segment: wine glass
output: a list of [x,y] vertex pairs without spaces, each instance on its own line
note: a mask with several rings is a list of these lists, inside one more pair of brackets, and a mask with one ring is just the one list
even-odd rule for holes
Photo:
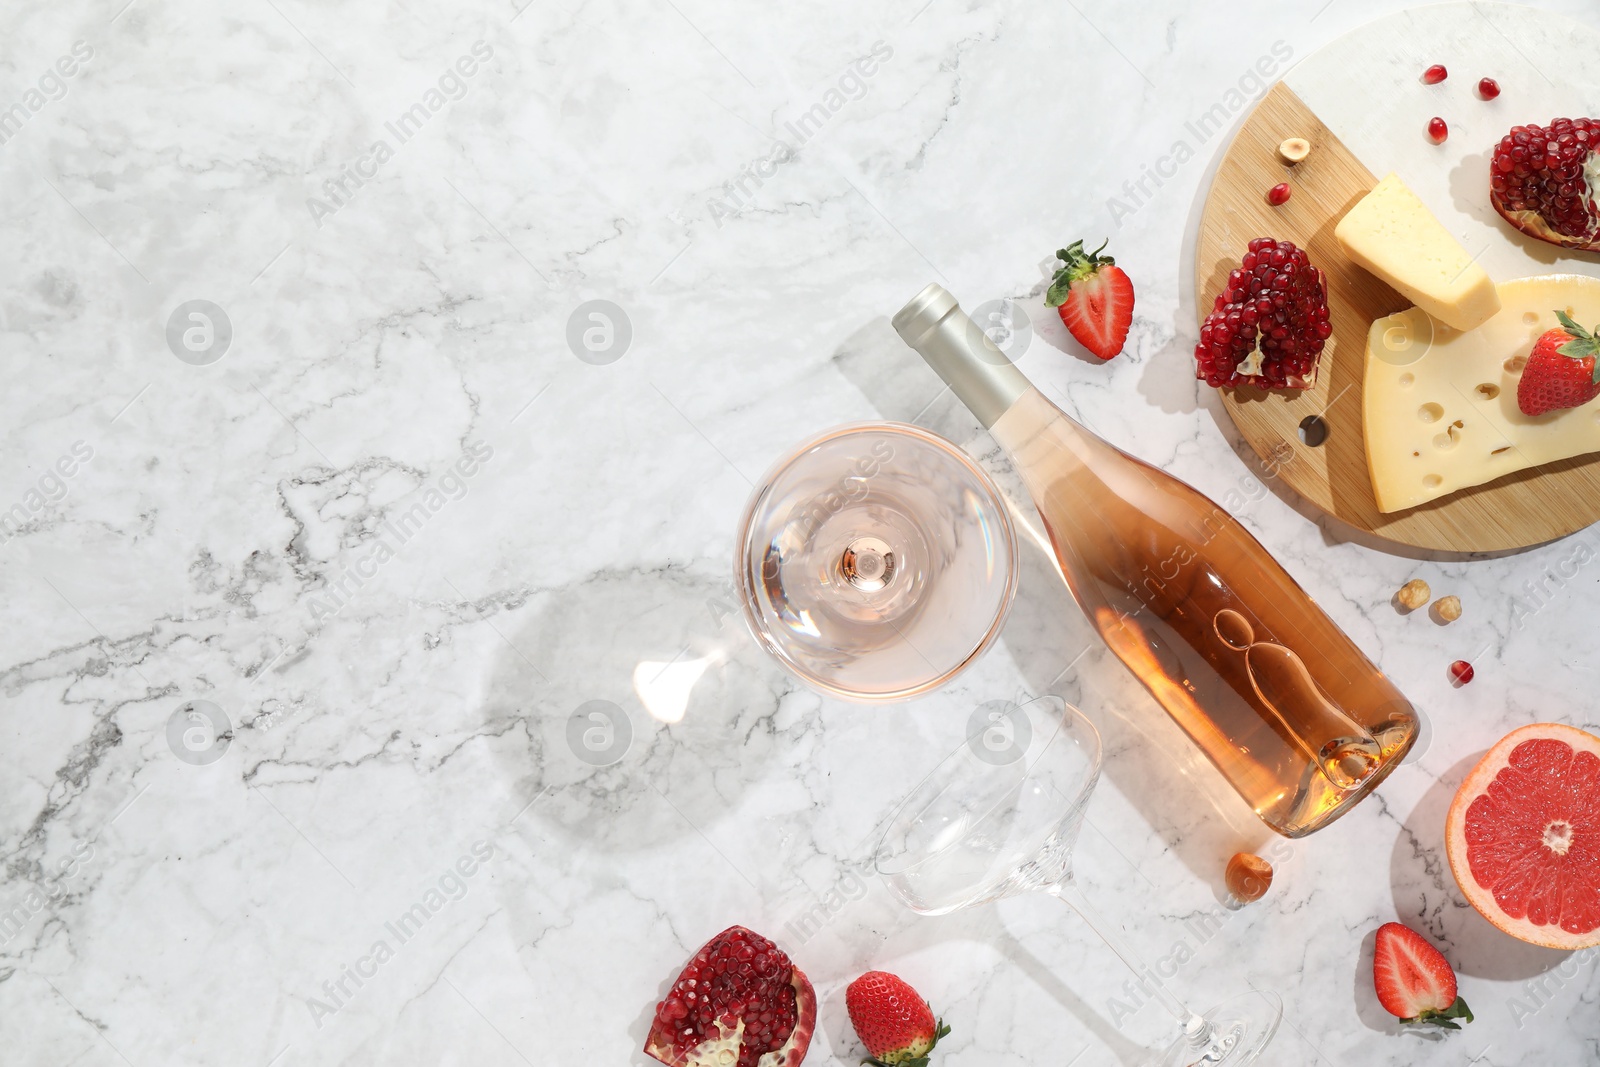
[[894,814],[875,855],[876,869],[899,898],[918,914],[937,915],[1028,891],[1043,891],[1063,900],[1076,911],[1171,1014],[1181,1030],[1174,1043],[1151,1061],[1152,1067],[1238,1066],[1255,1062],[1276,1031],[1282,1015],[1281,1002],[1272,994],[1254,992],[1234,997],[1201,1017],[1188,1009],[1114,931],[1094,914],[1073,877],[1072,853],[1101,765],[1101,744],[1096,728],[1083,714],[1059,698],[1048,696],[992,714],[990,722],[945,760],[914,789]]
[[990,477],[953,443],[909,423],[873,423],[841,426],[803,444],[776,463],[750,497],[737,538],[736,583],[747,624],[759,643],[803,682],[826,693],[863,702],[904,700],[941,686],[982,655],[999,634],[1016,590],[1016,535],[1008,509]]

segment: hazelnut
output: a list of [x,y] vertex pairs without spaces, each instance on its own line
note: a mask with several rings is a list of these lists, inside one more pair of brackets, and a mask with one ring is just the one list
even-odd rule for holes
[[1429,601],[1431,594],[1430,588],[1426,582],[1420,579],[1411,579],[1398,592],[1396,596],[1399,603],[1407,610],[1414,610],[1423,606]]
[[1236,853],[1228,862],[1225,872],[1225,884],[1235,900],[1241,903],[1249,903],[1261,898],[1269,888],[1273,877],[1273,870],[1269,862],[1258,856],[1246,853]]
[[1435,604],[1435,609],[1440,619],[1446,623],[1455,621],[1460,618],[1462,612],[1461,603],[1458,597],[1453,594],[1442,598]]
[[1293,137],[1282,141],[1278,147],[1278,156],[1284,164],[1292,166],[1304,160],[1309,154],[1311,150],[1311,144],[1305,138]]

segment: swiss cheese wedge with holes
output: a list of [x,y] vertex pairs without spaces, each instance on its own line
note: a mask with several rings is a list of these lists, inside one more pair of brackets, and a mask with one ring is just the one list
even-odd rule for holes
[[1553,275],[1516,280],[1497,286],[1501,309],[1474,329],[1458,332],[1416,307],[1374,321],[1369,332],[1363,388],[1363,424],[1369,471],[1379,511],[1401,511],[1517,471],[1600,450],[1600,398],[1580,407],[1531,417],[1521,414],[1516,401],[1517,383],[1537,337],[1560,325],[1553,312],[1563,310],[1585,327],[1600,326],[1600,280],[1580,275]]

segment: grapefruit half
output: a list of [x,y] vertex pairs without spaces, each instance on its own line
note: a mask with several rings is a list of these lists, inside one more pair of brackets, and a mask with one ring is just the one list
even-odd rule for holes
[[1600,945],[1600,738],[1570,726],[1549,723],[1524,726],[1503,737],[1480,761],[1457,791],[1447,816],[1446,845],[1452,872],[1464,896],[1485,918],[1505,932],[1524,941],[1551,948],[1571,950]]

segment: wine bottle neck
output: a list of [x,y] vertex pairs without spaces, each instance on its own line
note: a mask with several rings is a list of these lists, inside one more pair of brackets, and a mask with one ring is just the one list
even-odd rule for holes
[[988,429],[1032,387],[1026,378],[960,307],[955,297],[937,283],[931,283],[893,317],[893,325],[904,341],[916,350]]

